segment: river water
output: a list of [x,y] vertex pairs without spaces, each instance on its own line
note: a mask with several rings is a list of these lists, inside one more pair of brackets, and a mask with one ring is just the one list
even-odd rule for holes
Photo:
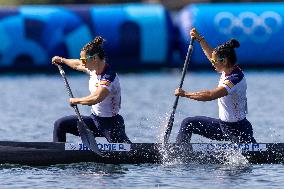
[[[208,164],[204,165],[194,164],[182,164],[175,162],[158,165],[108,165],[92,163],[83,163],[67,165],[58,165],[47,167],[35,167],[8,165],[0,165],[0,188],[68,188],[72,189],[114,188],[214,188],[218,189],[233,188],[283,188],[284,178],[284,165],[251,165],[236,157],[233,162],[222,165]],[[58,118],[65,115],[73,114],[73,110],[68,105],[68,97],[62,80],[59,74],[51,75],[40,74],[30,75],[21,75],[8,74],[0,76],[0,140],[21,141],[52,141],[53,122]],[[168,70],[168,71],[120,74],[122,93],[122,108],[120,113],[124,117],[126,125],[126,131],[130,139],[134,142],[160,142],[171,111],[175,96],[173,96],[174,90],[178,85],[181,75],[180,70]],[[283,98],[284,71],[273,71],[246,71],[248,87],[247,93],[249,113],[247,117],[253,125],[256,140],[260,142],[283,142],[284,130],[283,126],[284,120]],[[170,140],[174,141],[182,119],[188,116],[203,115],[207,116],[218,117],[217,101],[205,102],[199,102],[181,98],[179,102],[175,118],[175,122]],[[184,89],[193,91],[216,87],[219,75],[214,72],[203,71],[205,72],[190,72],[185,76]],[[75,96],[83,96],[88,94],[88,77],[84,75],[77,75],[73,74],[68,77],[72,89]],[[192,137],[192,142],[215,142],[196,135]],[[89,107],[79,106],[82,114],[89,115]],[[68,142],[80,142],[79,138],[68,135]],[[106,141],[102,137],[98,141]]]

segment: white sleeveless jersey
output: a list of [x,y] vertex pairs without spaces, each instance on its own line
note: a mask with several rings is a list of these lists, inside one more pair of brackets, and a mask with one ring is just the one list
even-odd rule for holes
[[107,64],[102,74],[98,75],[97,76],[95,71],[88,73],[90,74],[89,87],[90,92],[92,93],[97,90],[98,86],[103,87],[107,89],[110,93],[103,101],[94,105],[92,105],[92,110],[91,108],[92,113],[100,117],[111,117],[117,115],[121,106],[121,91],[119,79],[116,73],[117,72],[112,71],[110,67]]
[[241,120],[245,118],[247,113],[247,104],[246,91],[247,87],[246,80],[242,71],[240,68],[236,67],[230,75],[227,75],[223,72],[220,78],[218,86],[222,86],[226,88],[228,95],[218,99],[219,113],[219,117],[222,121],[229,122],[236,122]]

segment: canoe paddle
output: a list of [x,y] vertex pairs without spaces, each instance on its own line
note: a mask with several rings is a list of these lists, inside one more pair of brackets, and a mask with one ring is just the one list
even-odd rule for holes
[[[72,105],[73,109],[74,109],[76,114],[78,118],[77,127],[82,141],[84,145],[85,145],[94,152],[99,155],[102,156],[98,148],[97,143],[95,139],[95,137],[92,132],[84,122],[84,121],[80,113],[77,105]],[[65,86],[70,97],[70,98],[74,98],[73,94],[69,85],[67,78],[63,69],[60,65],[56,64],[55,64],[58,68],[63,79],[65,84]]]
[[[164,144],[168,143],[168,142],[173,125],[174,121],[175,112],[178,104],[179,96],[176,96],[175,102],[174,103],[172,112],[169,120],[167,126],[164,137]],[[191,38],[187,53],[185,61],[183,68],[181,82],[180,80],[179,88],[182,88],[184,80],[188,66],[190,58],[191,55],[193,50],[193,46],[194,38]]]

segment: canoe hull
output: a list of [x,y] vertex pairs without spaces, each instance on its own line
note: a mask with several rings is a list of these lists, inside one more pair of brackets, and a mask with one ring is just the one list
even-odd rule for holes
[[189,144],[185,145],[169,144],[166,147],[159,143],[140,143],[128,144],[131,148],[125,151],[121,151],[115,146],[111,149],[107,150],[107,149],[102,150],[103,156],[100,156],[87,149],[66,148],[66,143],[40,142],[18,142],[0,141],[0,164],[15,164],[35,166],[45,166],[57,164],[66,164],[82,162],[92,162],[110,164],[142,164],[146,163],[153,164],[159,164],[170,161],[185,163],[190,163],[194,162],[199,163],[226,163],[231,158],[243,158],[249,162],[255,164],[269,164],[284,163],[284,144],[280,143],[272,144],[241,144],[237,145],[225,144]]

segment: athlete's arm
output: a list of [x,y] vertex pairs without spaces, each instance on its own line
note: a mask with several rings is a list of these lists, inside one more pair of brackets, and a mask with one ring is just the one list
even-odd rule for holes
[[179,88],[175,90],[175,95],[178,96],[184,97],[199,101],[209,101],[217,99],[225,96],[229,94],[228,93],[225,87],[221,86],[211,90],[207,90],[196,92],[187,92],[182,89]]
[[94,105],[103,101],[110,93],[110,92],[107,88],[103,87],[98,87],[98,89],[96,91],[85,97],[77,98],[70,98],[70,104],[76,105],[74,104],[90,105]]
[[87,68],[84,65],[81,60],[77,59],[67,59],[62,57],[56,56],[55,55],[52,59],[52,63],[55,64],[53,63],[61,64],[65,64],[72,68],[73,69],[79,71],[87,72]]
[[204,53],[209,60],[210,61],[211,61],[213,49],[207,42],[204,37],[201,36],[195,28],[193,28],[190,32],[190,36],[196,39],[200,44]]

